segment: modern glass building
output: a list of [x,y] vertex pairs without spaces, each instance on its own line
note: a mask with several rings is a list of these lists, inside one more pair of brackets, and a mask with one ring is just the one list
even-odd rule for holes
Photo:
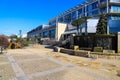
[[[58,41],[58,39],[59,41],[62,34],[75,33],[76,31],[74,28],[73,31],[67,30],[68,26],[69,25],[75,20],[80,19],[78,18],[88,17],[92,17],[92,19],[91,20],[87,20],[89,21],[88,24],[89,24],[87,28],[84,26],[82,26],[83,32],[81,33],[88,33],[86,32],[90,33],[94,32],[95,34],[96,30],[96,25],[98,21],[99,20],[99,16],[98,15],[102,14],[106,14],[108,15],[107,19],[108,17],[108,24],[107,31],[108,35],[110,33],[115,33],[120,32],[120,0],[86,0],[85,2],[74,7],[64,12],[58,16],[57,16],[54,18],[50,20],[49,21],[49,25],[43,25],[39,26],[36,28],[28,32],[28,37],[42,36],[40,37],[44,38],[48,38],[53,39]],[[95,25],[93,25],[94,23]]]
[[57,16],[49,21],[49,25],[54,25],[59,22],[62,23],[66,23],[70,24],[71,22],[77,19],[87,16],[91,16],[91,17],[99,19],[99,16],[98,15],[102,14],[106,14],[110,15],[108,17],[108,34],[109,32],[112,33],[116,33],[120,31],[120,25],[119,27],[120,23],[120,0],[86,0],[85,2],[74,7],[66,11],[62,14],[61,14],[58,16]]
[[32,30],[27,33],[27,36],[30,37],[38,37],[39,36],[46,37],[48,36],[45,36],[49,34],[45,33],[47,29],[49,26],[50,25],[41,25]]

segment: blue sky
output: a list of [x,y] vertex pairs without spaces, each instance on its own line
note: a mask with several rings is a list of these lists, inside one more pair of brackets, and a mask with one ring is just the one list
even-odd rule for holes
[[84,0],[0,0],[0,34],[4,34],[8,36],[14,34],[19,34],[19,30],[22,30],[22,34],[25,34],[32,29],[37,27],[38,26],[42,24],[48,24],[48,19],[49,21],[52,17],[53,18],[61,13],[62,13],[67,10],[75,6],[80,3],[86,1]]

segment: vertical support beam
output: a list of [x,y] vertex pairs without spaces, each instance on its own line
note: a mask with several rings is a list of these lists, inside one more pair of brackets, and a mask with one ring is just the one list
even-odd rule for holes
[[[100,6],[101,5],[100,0],[98,0],[98,6]],[[100,9],[101,8],[98,8],[99,12],[99,14],[101,14]]]
[[118,35],[117,46],[117,52],[120,53],[120,32],[118,32],[118,33],[117,37]]
[[87,3],[85,3],[85,21],[86,19],[85,28],[85,35],[87,35],[88,34],[87,29],[87,18],[86,20],[87,16]]
[[76,20],[79,19],[78,10],[76,12]]
[[107,4],[106,3],[107,7],[107,15],[109,12],[109,2],[110,1],[106,0]]
[[[109,34],[109,17],[107,15],[107,34]],[[106,14],[110,13],[109,12],[109,0],[106,0],[107,4],[106,3],[107,8],[106,6],[107,9]]]

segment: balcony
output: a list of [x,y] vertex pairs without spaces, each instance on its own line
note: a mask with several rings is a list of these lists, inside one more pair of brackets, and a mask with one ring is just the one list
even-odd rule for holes
[[110,2],[109,5],[111,5],[120,6],[120,2]]

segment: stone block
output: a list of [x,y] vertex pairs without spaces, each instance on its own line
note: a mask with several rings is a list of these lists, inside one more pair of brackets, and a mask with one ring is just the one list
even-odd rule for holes
[[79,51],[75,51],[75,55],[77,56],[86,57],[90,57],[90,51],[78,50]]
[[103,52],[103,48],[101,47],[94,47],[94,52]]
[[79,50],[79,46],[74,46],[74,50]]
[[60,49],[60,52],[72,55],[74,55],[74,50],[68,49]]
[[60,52],[61,48],[58,47],[54,47],[54,51],[56,52]]
[[112,53],[113,53],[114,55],[115,51],[116,50],[103,50],[103,53],[109,53],[107,54]]
[[120,32],[118,32],[118,38],[117,42],[118,41],[117,43],[118,47],[117,45],[118,48],[117,50],[119,54],[120,52]]

